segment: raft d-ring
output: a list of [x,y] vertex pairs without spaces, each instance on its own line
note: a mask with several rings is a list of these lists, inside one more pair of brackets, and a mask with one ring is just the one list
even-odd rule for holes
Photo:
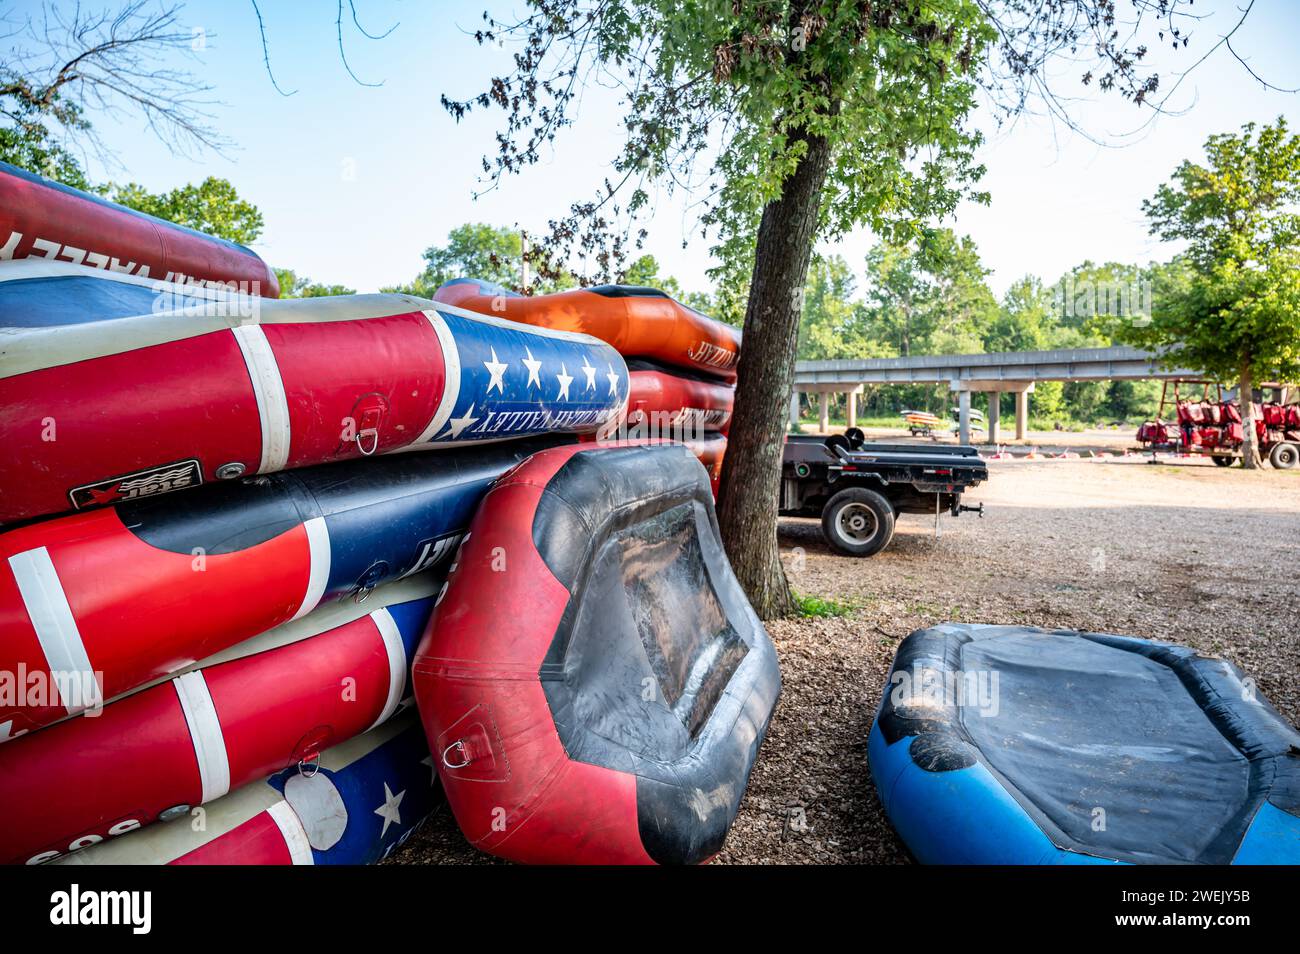
[[303,777],[309,779],[314,777],[320,771],[319,753],[315,753],[308,759],[300,759],[297,765],[298,774]]
[[[355,439],[360,453],[364,456],[371,456],[376,453],[378,445],[378,428],[365,431],[359,431]],[[363,437],[367,432],[374,438],[368,450],[363,442]]]
[[[447,768],[455,770],[463,768],[469,765],[472,760],[466,751],[463,740],[457,740],[449,745],[443,750],[441,758],[443,763]],[[448,760],[448,754],[454,749],[459,749],[460,754],[464,761],[454,763]]]
[[364,603],[370,596],[374,588],[371,586],[360,586],[357,590],[353,598],[355,603],[358,604]]

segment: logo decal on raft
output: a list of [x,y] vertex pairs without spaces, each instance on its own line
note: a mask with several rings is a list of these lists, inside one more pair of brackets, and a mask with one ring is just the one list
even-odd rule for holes
[[688,358],[697,362],[714,367],[725,369],[731,368],[737,361],[737,353],[707,342],[699,341],[688,352]]
[[201,465],[197,459],[189,459],[127,474],[76,487],[69,491],[69,499],[73,508],[79,510],[89,507],[110,504],[203,484]]
[[[53,261],[62,261],[106,271],[146,278],[151,277],[150,265],[123,260],[104,253],[63,244],[36,235],[26,242],[24,233],[11,231],[8,238],[0,247],[0,261],[28,258],[41,258]],[[168,271],[160,281],[203,288],[236,290],[236,283],[199,278],[174,271]],[[239,282],[237,290],[244,291],[246,285],[260,286],[258,282]],[[254,287],[252,294],[260,294],[259,288]]]

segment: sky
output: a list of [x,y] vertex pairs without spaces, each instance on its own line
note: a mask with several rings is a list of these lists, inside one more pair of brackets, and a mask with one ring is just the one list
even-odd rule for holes
[[[385,38],[371,41],[349,27],[343,32],[348,61],[363,85],[349,76],[339,56],[333,3],[261,0],[271,67],[285,97],[268,78],[253,5],[239,0],[189,0],[180,14],[196,49],[183,65],[212,87],[212,125],[238,145],[224,155],[181,156],[171,153],[132,116],[89,115],[116,164],[86,156],[92,180],[136,181],[157,192],[212,175],[228,178],[264,214],[265,230],[255,249],[272,264],[319,281],[367,291],[409,280],[422,269],[421,252],[463,221],[481,221],[538,232],[604,178],[619,145],[619,114],[612,97],[598,90],[585,96],[576,120],[542,162],[480,197],[480,156],[492,150],[500,111],[483,112],[457,124],[439,104],[442,94],[463,98],[479,92],[489,76],[509,69],[509,51],[479,46],[473,38],[484,0],[356,0],[362,24],[373,35],[395,27]],[[998,295],[1023,274],[1035,274],[1050,282],[1084,259],[1142,263],[1166,259],[1176,250],[1150,237],[1140,206],[1185,158],[1197,158],[1208,135],[1283,116],[1300,130],[1300,95],[1265,90],[1224,48],[1187,76],[1169,105],[1180,114],[1155,117],[1116,96],[1086,91],[1063,65],[1060,88],[1079,92],[1072,110],[1095,142],[1037,114],[998,130],[986,108],[973,119],[989,137],[978,158],[989,168],[981,186],[992,195],[989,207],[966,203],[945,224],[975,239]],[[1260,0],[1232,44],[1255,71],[1279,87],[1300,87],[1295,38],[1300,31],[1300,4],[1293,0]],[[681,198],[657,203],[646,248],[688,290],[707,290],[710,254]],[[1194,63],[1239,18],[1238,1],[1204,0],[1193,8],[1208,17],[1194,27],[1190,46],[1174,55],[1159,51],[1158,65],[1179,72]],[[859,274],[873,237],[864,229],[821,251],[843,255]],[[4,7],[39,9],[31,0],[9,0]]]

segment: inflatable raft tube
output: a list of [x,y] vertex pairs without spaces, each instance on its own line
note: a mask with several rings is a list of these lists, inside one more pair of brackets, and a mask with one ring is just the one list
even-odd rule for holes
[[[632,428],[625,432],[609,434],[587,435],[580,439],[582,443],[590,444],[594,443],[604,447],[633,446],[663,442],[680,443],[687,447],[705,468],[713,495],[716,500],[719,487],[723,461],[727,446],[727,438],[724,434],[703,432],[696,434],[689,433],[673,438],[653,438],[640,434],[641,428]],[[645,428],[646,434],[653,433],[653,429]]]
[[304,616],[322,602],[344,597],[362,598],[378,584],[428,569],[450,553],[492,482],[531,453],[556,443],[545,438],[465,449],[438,455],[407,455],[312,468],[238,480],[181,494],[149,497],[107,508],[34,523],[0,534],[0,671],[24,673],[38,690],[0,695],[0,739],[44,725],[179,669],[288,620]]
[[278,298],[278,278],[262,259],[246,247],[153,217],[0,161],[0,260],[44,259],[170,282],[240,286],[247,294]]
[[[55,859],[54,864],[89,865],[198,864],[221,865],[352,865],[377,863],[402,844],[423,822],[440,802],[428,749],[415,712],[408,711],[369,731],[323,752],[314,769],[292,768],[234,791],[179,818],[154,825]],[[204,823],[200,831],[194,821],[201,811]]]
[[638,427],[646,427],[650,436],[664,437],[666,431],[692,429],[723,432],[729,426],[734,399],[734,387],[714,381],[707,381],[695,376],[687,377],[644,362],[629,361],[629,398],[625,417],[629,432]]
[[[367,604],[371,612],[335,627],[327,610],[311,638],[295,638],[279,646],[203,667],[111,703],[98,713],[87,713],[0,745],[0,857],[7,863],[38,863],[170,817],[179,817],[242,786],[299,763],[311,770],[322,751],[386,721],[408,695],[408,663],[432,610],[435,582],[425,578],[383,588]],[[302,621],[312,625],[314,613]]]
[[660,290],[636,286],[606,285],[526,297],[489,282],[468,278],[449,281],[435,292],[434,300],[532,325],[592,335],[614,346],[622,355],[646,358],[679,368],[691,369],[727,381],[734,381],[741,340],[740,330],[702,314],[678,302]]
[[52,263],[15,262],[0,271],[0,317],[5,345],[0,351],[0,438],[8,449],[0,461],[0,523],[139,497],[218,480],[394,451],[501,440],[554,432],[590,433],[620,414],[627,397],[627,370],[617,351],[591,337],[523,326],[407,296],[369,295],[271,301],[190,289]]
[[727,446],[727,438],[721,434],[706,434],[696,438],[690,438],[683,442],[705,468],[708,476],[712,493],[715,499],[718,492],[723,462]]
[[915,632],[901,643],[869,742],[870,767],[879,797],[899,834],[918,861],[938,864],[1247,863],[1296,864],[1300,858],[1300,736],[1232,663],[1172,644],[1103,634],[1019,627],[948,624]]
[[541,452],[500,481],[488,494],[465,539],[414,663],[415,695],[445,791],[461,830],[472,844],[497,856],[528,863],[698,863],[716,855],[735,816],[778,696],[781,681],[774,648],[733,575],[722,550],[705,473],[683,445],[608,447],[584,445]]

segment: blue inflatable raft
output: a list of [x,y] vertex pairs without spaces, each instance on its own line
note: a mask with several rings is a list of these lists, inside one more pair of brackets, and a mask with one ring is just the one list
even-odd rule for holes
[[869,741],[870,769],[881,801],[895,828],[918,861],[939,864],[1071,864],[1118,863],[1300,864],[1300,736],[1233,664],[1178,645],[1111,635],[1018,627],[949,624],[914,632],[900,646]]

